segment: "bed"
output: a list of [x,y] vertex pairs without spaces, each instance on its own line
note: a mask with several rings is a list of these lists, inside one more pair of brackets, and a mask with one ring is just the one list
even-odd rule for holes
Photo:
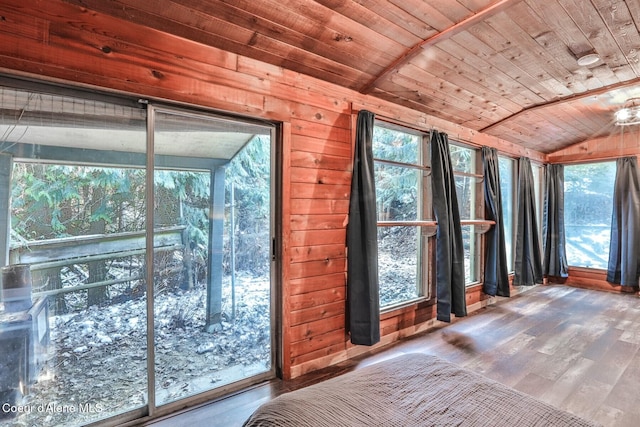
[[434,356],[416,353],[403,355],[368,366],[311,386],[282,395],[260,406],[243,425],[247,427],[273,426],[286,427],[306,427],[435,426],[503,426],[507,427],[540,426],[597,426],[598,424],[580,418],[497,382]]

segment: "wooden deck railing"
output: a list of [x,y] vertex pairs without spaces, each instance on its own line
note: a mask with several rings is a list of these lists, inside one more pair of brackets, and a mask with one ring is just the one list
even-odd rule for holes
[[[146,248],[146,231],[131,232],[71,237],[29,242],[23,245],[10,249],[10,264],[28,264],[35,277],[39,271],[81,264],[118,259],[138,255],[144,255]],[[124,283],[144,279],[144,271],[138,268],[138,272],[125,277],[51,289],[41,289],[34,284],[33,296],[49,296]],[[184,249],[186,245],[184,236],[185,226],[175,226],[155,230],[154,239],[154,252],[165,252]]]

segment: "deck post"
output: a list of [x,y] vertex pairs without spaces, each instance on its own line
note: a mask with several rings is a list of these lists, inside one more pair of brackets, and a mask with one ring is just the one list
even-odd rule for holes
[[0,239],[0,267],[7,266],[9,262],[10,228],[10,210],[11,182],[13,162],[12,154],[0,153]]
[[225,197],[225,167],[216,167],[211,170],[210,201],[209,226],[209,243],[207,289],[207,309],[205,330],[208,332],[214,332],[221,327],[222,317],[222,289],[223,267],[223,244]]

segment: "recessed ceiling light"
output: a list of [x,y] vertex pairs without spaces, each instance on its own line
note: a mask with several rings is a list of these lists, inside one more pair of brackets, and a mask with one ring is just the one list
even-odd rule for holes
[[579,57],[577,60],[578,65],[583,66],[587,66],[592,65],[599,61],[600,59],[599,55],[596,53],[588,53]]

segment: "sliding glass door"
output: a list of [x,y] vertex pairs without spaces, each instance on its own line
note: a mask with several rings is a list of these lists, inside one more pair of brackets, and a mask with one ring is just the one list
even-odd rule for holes
[[[270,285],[271,243],[271,149],[269,128],[192,113],[151,107],[155,156],[153,221],[157,231],[174,226],[182,226],[185,250],[180,253],[154,251],[153,272],[154,281],[155,387],[155,401],[158,406],[255,376],[270,373],[272,369],[271,290]],[[179,276],[172,272],[177,269],[182,270]]]
[[274,375],[273,256],[273,125],[155,106],[125,99],[90,95],[26,83],[21,89],[0,85],[0,223],[0,292],[0,427],[19,425],[73,426],[100,422],[112,426],[198,402]]

